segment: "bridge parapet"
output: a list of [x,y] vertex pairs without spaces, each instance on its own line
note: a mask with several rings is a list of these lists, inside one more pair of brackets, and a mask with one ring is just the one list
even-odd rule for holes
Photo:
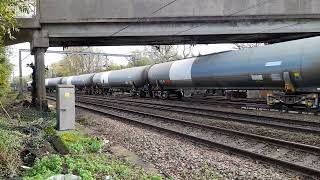
[[45,23],[80,22],[117,22],[138,21],[150,21],[150,19],[161,20],[175,20],[178,18],[187,20],[191,17],[204,17],[204,20],[218,20],[228,20],[237,18],[240,19],[244,17],[249,18],[263,17],[268,18],[278,18],[283,17],[290,18],[320,18],[320,0],[163,0],[159,1],[155,0],[84,0],[41,0],[40,8],[41,14],[41,22]]
[[18,35],[20,41],[8,42],[13,43],[28,41],[34,37],[35,31],[40,31],[44,38],[49,39],[50,46],[115,45],[134,45],[199,43],[206,44],[213,43],[258,42],[272,43],[301,38],[320,35],[320,0],[315,0],[32,0],[37,2],[35,18],[22,20],[20,31]]

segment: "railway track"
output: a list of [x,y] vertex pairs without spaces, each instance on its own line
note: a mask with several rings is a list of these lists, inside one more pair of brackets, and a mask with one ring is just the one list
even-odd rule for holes
[[293,131],[297,131],[301,132],[308,133],[320,134],[320,123],[318,122],[296,120],[281,118],[270,117],[247,114],[244,114],[232,112],[228,112],[216,110],[210,108],[198,107],[194,107],[183,105],[153,102],[148,102],[135,99],[131,99],[125,98],[126,99],[110,98],[105,98],[89,96],[81,96],[81,98],[87,98],[88,100],[107,101],[110,103],[114,103],[139,107],[151,108],[156,109],[163,110],[180,113],[184,113],[192,115],[205,117],[208,118],[217,118],[224,121],[231,121],[243,123],[253,124],[262,126],[266,126],[274,128],[283,129]]
[[[296,109],[289,109],[284,107],[283,109],[275,109],[267,105],[267,103],[265,100],[257,99],[227,99],[223,97],[186,97],[179,100],[180,99],[168,99],[164,101],[171,102],[179,102],[196,104],[201,105],[209,105],[221,107],[235,108],[239,109],[252,110],[266,111],[277,112],[283,112],[293,114],[307,114],[318,115],[318,113],[314,112],[310,112],[300,108]],[[117,99],[124,99],[126,98],[137,99],[133,97],[128,95],[119,95],[118,94]],[[156,99],[147,97],[143,99],[152,100],[158,100]],[[162,101],[164,100],[160,100],[158,101]]]
[[[105,102],[94,99],[82,98],[77,98],[77,102],[76,105],[81,108],[122,119],[123,120],[140,124],[177,135],[207,146],[215,147],[255,159],[281,166],[288,169],[304,173],[313,176],[320,177],[320,149],[319,147],[302,144],[251,134],[220,128],[188,121],[182,119],[172,118],[151,113],[143,112],[126,108],[122,108],[111,105],[107,105]],[[49,99],[54,100],[51,96]]]
[[318,115],[318,113],[309,111],[306,109],[299,107],[290,108],[282,107],[282,109],[276,109],[269,106],[268,106],[266,101],[264,100],[256,100],[240,99],[236,99],[216,98],[204,98],[196,99],[190,98],[186,98],[179,101],[185,102],[189,102],[194,104],[207,105],[211,105],[223,107],[228,107],[241,109],[252,110],[266,111],[281,112],[296,114],[307,114]]
[[179,101],[186,102],[202,104],[207,104],[224,106],[228,106],[240,108],[252,108],[261,109],[270,110],[270,107],[266,105],[266,101],[260,100],[239,99],[230,99],[215,97],[208,97],[204,98],[184,98]]

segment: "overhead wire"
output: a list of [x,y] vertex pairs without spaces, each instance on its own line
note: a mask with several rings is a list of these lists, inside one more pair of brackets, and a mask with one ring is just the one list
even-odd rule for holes
[[[248,7],[244,9],[242,9],[236,12],[226,15],[227,16],[233,16],[240,13],[253,9],[259,7],[263,6],[275,0],[265,0],[259,3]],[[264,31],[259,32],[257,33],[268,32],[285,28],[297,26],[302,24],[304,23],[297,22],[297,23],[289,25],[287,25],[277,28],[272,29],[265,31]],[[150,15],[152,15],[158,12],[176,2],[178,0],[174,0],[164,5],[151,13]],[[202,25],[198,25],[185,30],[179,32],[172,35],[178,35],[185,32],[198,28],[204,26]],[[128,25],[124,27],[112,34],[111,36],[113,36],[123,31],[133,25]],[[136,22],[137,23],[147,17],[141,17],[143,18],[139,18]]]
[[[254,5],[250,6],[246,8],[230,14],[226,15],[227,17],[229,16],[233,16],[239,13],[241,13],[249,10],[252,9],[259,7],[260,7],[269,3],[272,1],[275,1],[273,0],[264,0],[264,1]],[[185,32],[198,28],[204,26],[202,25],[197,25],[199,26],[195,26],[185,30],[179,32],[172,35],[178,35]]]
[[[148,16],[150,16],[156,13],[169,6],[176,2],[178,0],[174,0],[172,1],[168,3],[167,3],[154,11]],[[128,25],[124,27],[110,35],[110,36],[114,36],[119,33],[130,27],[132,25]],[[138,20],[134,23],[137,23],[141,21],[143,19],[147,17],[141,17],[143,18],[138,18]]]

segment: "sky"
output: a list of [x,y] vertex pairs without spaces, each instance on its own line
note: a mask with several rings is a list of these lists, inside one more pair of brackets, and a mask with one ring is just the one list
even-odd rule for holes
[[[193,54],[196,55],[200,54],[202,55],[229,50],[233,48],[233,44],[211,44],[207,45],[196,45],[193,49]],[[137,50],[143,50],[146,46],[102,46],[98,47],[93,47],[104,53],[123,54],[131,54],[132,51]],[[22,43],[10,46],[9,45],[10,53],[10,61],[14,66],[14,70],[12,76],[18,76],[19,70],[18,64],[19,62],[19,49],[30,49],[30,43]],[[30,75],[33,70],[26,65],[34,61],[34,57],[27,52],[22,52],[22,57],[23,61],[22,65],[23,71],[23,76]],[[47,53],[45,55],[45,62],[46,66],[59,61],[63,59],[64,55]],[[127,60],[124,58],[114,58],[110,57],[109,59],[114,63],[121,64],[126,64]],[[61,47],[50,47],[49,50],[57,51],[61,51],[64,49]],[[177,50],[182,51],[182,46],[179,46]]]

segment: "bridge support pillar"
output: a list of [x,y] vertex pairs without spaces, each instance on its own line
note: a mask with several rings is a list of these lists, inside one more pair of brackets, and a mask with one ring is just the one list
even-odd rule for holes
[[33,94],[33,99],[35,99],[36,106],[37,106],[39,110],[43,111],[47,111],[48,109],[48,105],[46,97],[45,78],[45,58],[44,56],[46,51],[49,46],[49,43],[48,32],[42,30],[40,31],[35,31],[33,34],[33,39],[31,43],[31,52],[34,56],[35,60],[34,59],[35,64],[34,68],[35,80],[35,91]]
[[36,106],[42,111],[47,111],[48,109],[48,105],[46,97],[45,78],[45,63],[44,53],[45,53],[47,48],[35,48],[34,52],[35,62],[35,68],[34,68],[36,76],[35,78],[36,82],[36,94],[35,92],[36,98],[35,96],[36,102]]

